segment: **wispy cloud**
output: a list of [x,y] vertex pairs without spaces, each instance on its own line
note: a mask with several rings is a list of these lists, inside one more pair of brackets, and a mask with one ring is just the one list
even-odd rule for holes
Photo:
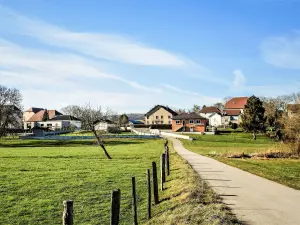
[[31,84],[46,82],[47,80],[52,84],[57,85],[61,84],[66,86],[66,83],[62,83],[62,81],[66,82],[75,78],[88,78],[109,79],[124,83],[135,89],[152,92],[160,92],[160,90],[156,88],[152,88],[138,83],[138,82],[123,78],[124,77],[106,73],[101,71],[101,68],[97,67],[95,61],[76,55],[64,53],[50,53],[44,50],[43,51],[24,48],[0,38],[0,55],[5,57],[0,57],[0,74],[2,79],[11,77],[16,82],[25,80],[30,81]]
[[246,83],[246,79],[242,71],[238,69],[233,71],[234,79],[233,84],[235,88],[240,88],[244,87],[245,83]]
[[263,59],[268,63],[278,67],[290,69],[300,69],[300,32],[295,30],[292,34],[284,36],[276,36],[267,38],[261,43],[260,48]]
[[172,53],[168,51],[157,48],[150,47],[135,40],[123,36],[103,33],[81,32],[76,32],[38,20],[29,18],[22,15],[18,14],[11,10],[0,6],[0,27],[8,31],[17,33],[35,38],[44,43],[62,48],[71,50],[83,54],[98,58],[117,62],[149,66],[162,66],[179,68],[183,68],[191,66],[196,66],[200,68],[203,66],[198,65],[191,60],[177,54]]

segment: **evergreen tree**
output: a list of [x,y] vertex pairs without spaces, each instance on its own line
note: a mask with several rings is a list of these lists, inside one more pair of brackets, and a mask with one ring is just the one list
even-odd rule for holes
[[126,114],[122,114],[119,119],[119,122],[120,126],[124,126],[125,131],[127,131],[127,126],[129,122],[129,119],[127,115]]
[[252,96],[247,100],[247,104],[245,106],[244,112],[241,117],[242,121],[241,126],[242,127],[244,131],[253,133],[253,139],[256,140],[256,133],[265,131],[265,124],[266,118],[265,120],[264,114],[265,110],[263,106],[263,102],[257,97],[256,96]]

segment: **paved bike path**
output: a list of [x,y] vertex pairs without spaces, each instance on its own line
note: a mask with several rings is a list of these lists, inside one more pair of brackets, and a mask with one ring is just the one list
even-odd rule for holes
[[176,139],[171,139],[173,143],[175,151],[185,159],[201,177],[203,179],[213,188],[213,190],[223,198],[223,202],[230,207],[240,220],[244,221],[248,224],[261,225],[300,225],[300,191],[288,187],[252,174],[231,166],[225,164],[211,158],[194,153],[185,149],[180,141]]

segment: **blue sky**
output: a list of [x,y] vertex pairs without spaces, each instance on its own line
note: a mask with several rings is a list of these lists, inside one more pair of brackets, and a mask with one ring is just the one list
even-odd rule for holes
[[87,0],[83,1],[59,0],[0,0],[0,84],[20,89],[24,97],[24,107],[39,107],[59,109],[69,104],[83,104],[90,101],[94,106],[108,107],[118,112],[145,112],[156,104],[162,104],[177,108],[191,108],[193,104],[209,105],[221,100],[226,96],[249,96],[253,94],[260,96],[275,96],[300,91],[300,0],[206,0],[168,1],[113,0],[107,1]]

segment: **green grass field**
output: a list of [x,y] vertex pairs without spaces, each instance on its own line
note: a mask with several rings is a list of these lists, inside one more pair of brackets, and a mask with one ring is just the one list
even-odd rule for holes
[[300,190],[300,160],[286,159],[235,159],[223,157],[223,154],[234,153],[246,153],[265,152],[275,147],[277,143],[270,139],[262,135],[258,135],[257,141],[251,140],[251,134],[239,133],[234,134],[210,135],[199,136],[199,135],[193,136],[196,140],[191,141],[183,140],[183,143],[186,148],[197,153],[212,157],[220,161],[266,178],[294,188]]
[[1,224],[62,224],[62,200],[74,199],[74,218],[75,224],[109,224],[111,190],[121,188],[121,207],[120,224],[132,224],[131,201],[131,177],[135,175],[137,183],[138,215],[140,223],[159,224],[174,224],[178,223],[185,224],[189,221],[194,221],[197,225],[201,220],[201,224],[220,224],[224,221],[228,224],[238,224],[235,218],[208,187],[201,187],[202,183],[189,166],[175,153],[171,153],[171,174],[166,185],[166,191],[160,193],[161,203],[153,208],[153,219],[147,222],[146,169],[151,168],[151,162],[155,160],[159,166],[159,157],[163,150],[163,140],[119,140],[115,139],[107,141],[106,146],[113,159],[109,160],[105,158],[101,149],[97,146],[93,145],[93,141],[49,141],[27,140],[0,140],[0,218]]

